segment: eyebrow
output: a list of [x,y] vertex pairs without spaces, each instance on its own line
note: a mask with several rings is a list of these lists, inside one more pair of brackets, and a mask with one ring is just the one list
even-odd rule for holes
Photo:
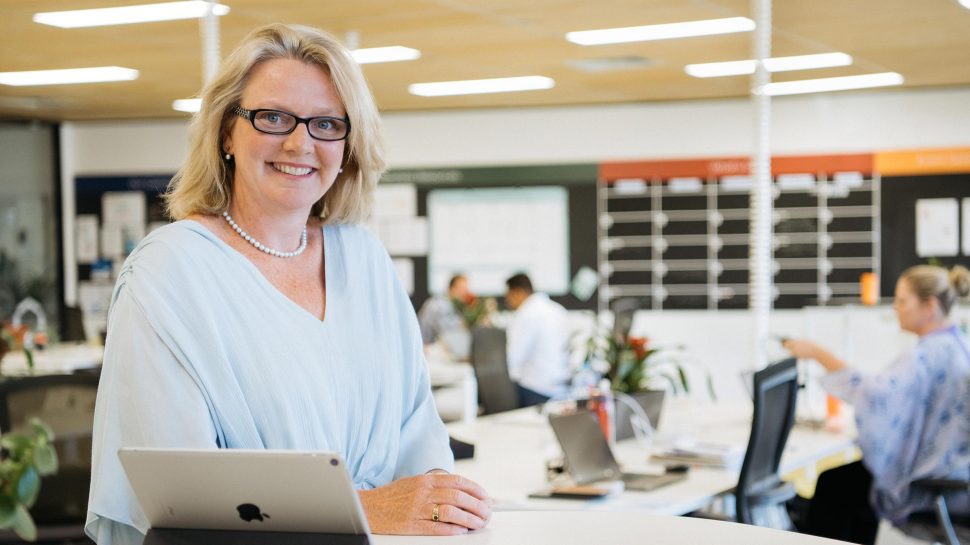
[[334,117],[343,119],[348,117],[345,112],[340,114],[338,110],[331,108],[327,108],[321,111],[325,113],[318,113],[308,116],[303,116],[296,113],[291,110],[281,106],[274,105],[271,103],[267,106],[260,106],[251,109],[255,110],[258,109],[268,109],[280,111],[301,117],[307,118],[320,117]]

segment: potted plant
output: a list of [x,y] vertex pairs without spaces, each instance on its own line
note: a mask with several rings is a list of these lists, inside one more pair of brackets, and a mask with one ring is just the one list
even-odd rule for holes
[[[588,338],[585,344],[584,367],[595,376],[608,379],[615,398],[628,396],[648,414],[651,406],[659,407],[666,392],[677,395],[690,393],[691,385],[686,369],[684,349],[681,345],[662,346],[651,343],[650,339],[642,336],[614,334],[611,328],[598,327],[595,333]],[[623,439],[634,435],[630,422],[633,411],[628,399],[617,402],[615,407],[616,439]],[[707,382],[710,395],[715,398],[709,375]],[[651,422],[652,427],[658,422]]]
[[31,434],[8,433],[0,437],[0,446],[3,450],[0,456],[0,528],[11,529],[21,538],[28,541],[35,541],[37,537],[37,530],[29,511],[36,501],[39,494],[41,478],[56,473],[58,465],[57,455],[53,445],[53,432],[36,418],[31,420]]

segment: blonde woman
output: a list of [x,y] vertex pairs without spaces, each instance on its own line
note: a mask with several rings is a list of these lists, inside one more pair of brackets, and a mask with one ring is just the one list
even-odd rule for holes
[[118,461],[117,450],[125,446],[328,450],[339,452],[346,460],[373,532],[400,534],[454,534],[482,528],[490,517],[488,494],[475,482],[447,473],[454,467],[447,434],[433,404],[416,316],[383,247],[356,222],[366,216],[383,164],[379,115],[360,69],[344,47],[325,33],[305,27],[272,24],[254,31],[225,61],[217,77],[204,90],[201,110],[192,121],[189,158],[166,192],[168,212],[176,222],[150,234],[124,263],[113,295],[95,422],[92,479],[86,531],[99,543],[140,543],[147,526]]
[[[970,343],[965,334],[948,319],[958,300],[970,293],[970,273],[962,265],[949,270],[931,266],[917,266],[906,270],[897,281],[893,307],[902,329],[920,336],[916,347],[901,356],[882,374],[870,375],[851,369],[846,363],[824,348],[808,340],[788,340],[784,346],[796,357],[817,360],[828,372],[822,383],[829,392],[854,406],[862,461],[821,474],[803,532],[859,543],[874,543],[879,516],[902,525],[911,513],[932,510],[932,497],[910,487],[912,481],[923,478],[970,478]],[[952,511],[963,514],[970,513],[970,499],[963,493],[950,498]]]

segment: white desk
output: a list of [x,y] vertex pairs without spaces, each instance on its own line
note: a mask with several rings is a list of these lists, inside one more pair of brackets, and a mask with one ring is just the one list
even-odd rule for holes
[[447,537],[409,536],[373,536],[373,545],[645,545],[717,544],[722,545],[815,545],[836,544],[841,542],[801,534],[717,521],[626,512],[497,512],[486,528],[466,535]]
[[[103,348],[84,343],[65,343],[50,346],[43,349],[33,351],[35,374],[67,374],[80,370],[96,368],[101,365],[103,356]],[[22,350],[13,350],[5,355],[0,363],[0,374],[7,375],[25,375],[29,374],[26,358]]]
[[[546,461],[562,454],[547,421],[532,408],[482,417],[471,423],[455,423],[448,426],[451,436],[475,444],[475,459],[457,461],[455,470],[483,485],[496,501],[495,510],[636,510],[658,514],[679,515],[705,507],[716,497],[734,488],[738,480],[738,470],[701,467],[692,467],[688,479],[650,492],[627,491],[601,500],[531,499],[527,495],[546,486]],[[672,429],[704,440],[745,446],[750,432],[751,406],[749,402],[713,404],[695,400],[674,399],[668,402],[661,420],[660,431],[669,436]],[[853,447],[852,434],[839,434],[797,426],[791,433],[781,466],[782,473],[800,469],[830,455],[850,451]],[[613,450],[624,470],[634,472],[656,471],[658,467],[648,465],[648,452],[632,440],[617,445]]]
[[478,408],[477,385],[473,370],[470,364],[466,362],[456,362],[440,357],[429,357],[434,354],[429,354],[428,361],[429,377],[437,410],[444,421],[452,421],[459,420],[465,422],[473,421],[477,417]]

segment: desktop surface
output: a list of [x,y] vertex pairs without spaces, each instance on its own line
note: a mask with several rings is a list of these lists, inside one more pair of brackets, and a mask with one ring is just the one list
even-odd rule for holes
[[716,543],[720,545],[815,545],[836,544],[840,542],[812,536],[733,523],[701,519],[655,515],[633,512],[520,511],[516,512],[495,512],[487,528],[455,537],[421,536],[372,536],[373,545],[521,545],[587,545],[593,543],[615,545],[678,545],[698,543]]

